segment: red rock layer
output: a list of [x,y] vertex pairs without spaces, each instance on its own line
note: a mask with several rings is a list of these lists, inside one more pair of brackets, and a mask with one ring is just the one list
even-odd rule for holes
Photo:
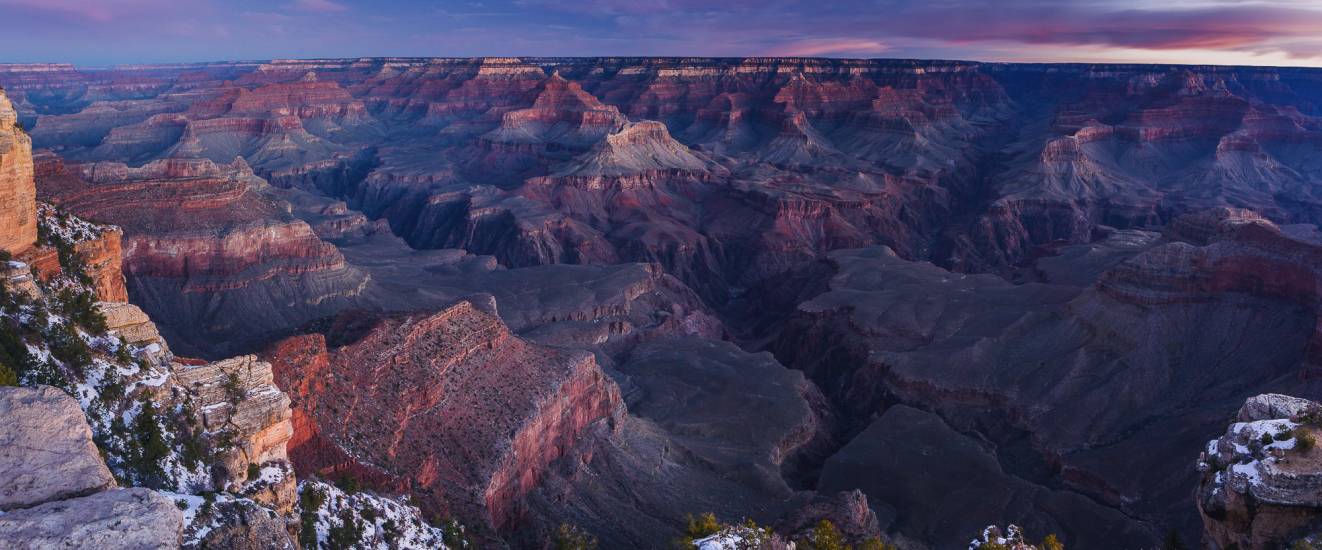
[[1283,233],[1276,225],[1254,213],[1235,209],[1222,209],[1182,217],[1172,224],[1171,235],[1193,242],[1176,242],[1151,250],[1109,271],[1098,284],[1102,291],[1120,300],[1141,304],[1183,303],[1204,301],[1225,293],[1244,293],[1256,296],[1279,298],[1311,308],[1319,319],[1307,351],[1308,368],[1322,368],[1322,244],[1295,239]]
[[519,514],[520,498],[534,487],[547,465],[576,448],[574,444],[593,424],[613,421],[623,410],[617,386],[599,368],[590,354],[545,348],[514,337],[497,317],[462,301],[435,314],[378,318],[342,315],[326,334],[288,338],[265,353],[275,366],[278,385],[294,396],[296,434],[289,447],[299,473],[362,473],[393,490],[410,492],[426,513],[439,517],[457,517],[484,534],[510,526]]
[[117,163],[74,165],[61,172],[58,166],[43,168],[42,192],[58,204],[83,217],[117,224],[125,230],[125,269],[130,275],[187,280],[185,292],[211,292],[227,290],[276,277],[345,269],[344,259],[332,245],[319,240],[306,224],[292,218],[280,203],[259,194],[261,183],[241,161],[222,167],[206,160],[171,159],[132,169]]

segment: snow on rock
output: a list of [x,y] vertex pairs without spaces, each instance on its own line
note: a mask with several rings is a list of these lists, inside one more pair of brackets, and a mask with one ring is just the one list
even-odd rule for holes
[[1198,495],[1198,507],[1204,518],[1205,538],[1217,547],[1265,548],[1288,547],[1306,530],[1322,521],[1322,452],[1314,449],[1322,427],[1322,404],[1283,395],[1267,394],[1249,398],[1222,436],[1207,443],[1196,465],[1202,474]]
[[[300,514],[303,519],[302,529],[315,531],[316,548],[327,548],[332,537],[341,538],[347,536],[356,540],[354,548],[369,550],[421,549],[426,548],[447,549],[447,533],[449,542],[463,539],[463,527],[453,523],[443,528],[434,527],[426,522],[417,508],[394,499],[364,492],[347,493],[333,485],[314,480],[303,480],[299,484],[301,506],[316,504],[316,509],[301,509]],[[468,547],[462,541],[454,547]]]

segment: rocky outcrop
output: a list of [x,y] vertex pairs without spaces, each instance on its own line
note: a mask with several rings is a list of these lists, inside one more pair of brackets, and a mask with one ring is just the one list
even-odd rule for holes
[[1248,399],[1223,436],[1208,442],[1197,463],[1201,476],[1197,494],[1198,509],[1202,515],[1206,546],[1215,549],[1240,548],[1251,550],[1292,547],[1298,541],[1310,541],[1322,535],[1322,463],[1314,446],[1319,432],[1318,419],[1322,406],[1315,402],[1277,394],[1263,394]]
[[77,547],[90,547],[110,549],[179,548],[184,518],[175,503],[164,495],[148,489],[132,488],[105,491],[88,496],[46,503],[35,507],[8,512],[0,518],[0,540],[9,548],[30,550]]
[[[290,421],[290,398],[275,386],[271,365],[251,356],[244,356],[202,365],[177,365],[172,375],[177,388],[185,394],[184,398],[197,413],[202,429],[228,444],[221,445],[211,469],[218,489],[238,493],[243,491],[249,479],[250,465],[276,467],[288,460],[286,446],[293,434],[293,426]],[[258,500],[284,513],[292,510],[296,495],[294,477],[281,475],[275,487],[264,488]]]
[[36,244],[37,232],[34,175],[31,153],[31,140],[18,124],[18,118],[10,101],[0,88],[0,249],[10,253],[22,252]]
[[100,492],[115,487],[115,482],[92,441],[92,434],[82,411],[77,402],[56,388],[45,386],[37,388],[0,388],[0,413],[5,419],[5,426],[0,435],[0,485],[0,511],[8,511]]
[[115,481],[92,441],[92,433],[78,402],[60,390],[49,386],[0,388],[0,414],[7,420],[0,428],[0,533],[0,544],[8,548],[33,549],[90,546],[101,548],[176,548],[180,545],[183,526],[183,515],[172,501],[160,494],[147,489],[116,489]]
[[574,449],[574,443],[593,426],[612,423],[622,411],[618,389],[588,354],[535,346],[511,334],[497,316],[465,300],[432,315],[341,317],[328,332],[282,341],[265,354],[276,367],[278,383],[293,393],[299,428],[312,427],[293,442],[290,453],[299,472],[333,477],[341,473],[366,479],[374,485],[411,493],[426,513],[459,518],[472,529],[487,536],[511,526],[520,513],[522,497],[534,488],[549,464]]

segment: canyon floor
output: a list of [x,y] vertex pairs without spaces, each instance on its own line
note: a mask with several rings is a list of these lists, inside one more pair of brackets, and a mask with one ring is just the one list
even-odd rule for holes
[[[1054,532],[1069,548],[1151,548],[1175,536],[1193,545],[1204,538],[1198,457],[1251,396],[1276,393],[1322,399],[1322,70],[1205,66],[988,64],[958,61],[653,58],[361,58],[82,69],[64,65],[0,65],[0,82],[32,151],[26,162],[0,140],[0,182],[35,181],[35,198],[21,186],[0,186],[0,248],[18,250],[37,237],[23,210],[36,199],[121,233],[85,248],[102,301],[139,305],[177,356],[203,363],[237,355],[270,364],[270,384],[288,396],[288,459],[299,478],[342,479],[409,500],[425,518],[460,521],[479,546],[539,547],[564,524],[589,532],[606,548],[662,548],[679,538],[689,515],[711,512],[728,524],[748,518],[791,535],[827,518],[856,542],[877,537],[905,548],[963,548],[988,525],[1016,524],[1038,537]],[[1248,540],[1217,526],[1214,540]]]

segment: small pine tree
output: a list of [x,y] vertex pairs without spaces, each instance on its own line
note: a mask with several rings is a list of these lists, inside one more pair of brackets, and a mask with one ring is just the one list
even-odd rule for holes
[[357,547],[364,531],[363,525],[356,519],[351,508],[345,508],[339,515],[340,524],[328,529],[327,546],[332,550],[349,550]]
[[325,493],[316,487],[307,486],[300,492],[299,499],[301,528],[298,537],[300,545],[305,549],[310,550],[318,548],[318,537],[316,527],[318,512],[324,504],[326,497]]
[[808,540],[803,541],[800,546],[806,550],[848,550],[850,547],[844,540],[843,536],[832,522],[826,519],[821,519],[814,528]]
[[165,475],[161,463],[169,454],[169,448],[166,443],[158,421],[156,408],[153,402],[148,398],[143,401],[142,408],[134,422],[134,431],[137,436],[140,449],[140,455],[135,468],[143,480],[145,485],[156,486],[163,482]]
[[696,516],[688,515],[686,519],[686,523],[685,536],[693,540],[704,538],[712,535],[720,531],[721,525],[714,513],[708,512]]

